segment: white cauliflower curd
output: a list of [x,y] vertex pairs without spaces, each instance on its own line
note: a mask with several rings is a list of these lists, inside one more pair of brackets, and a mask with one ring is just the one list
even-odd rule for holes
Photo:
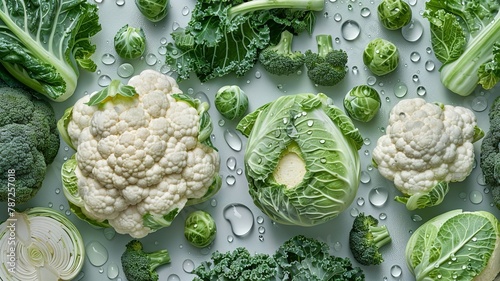
[[474,162],[474,150],[473,143],[483,137],[484,133],[477,125],[476,118],[472,111],[464,107],[430,103],[420,98],[402,100],[394,106],[390,113],[386,134],[380,137],[372,154],[373,160],[382,176],[394,182],[394,186],[406,196],[395,198],[401,202],[406,203],[409,209],[421,208],[440,204],[448,190],[448,183],[462,181],[471,173]]
[[83,97],[71,108],[67,110],[59,123],[59,128],[63,137],[76,151],[75,155],[64,164],[62,172],[65,195],[78,216],[96,225],[109,225],[119,233],[126,234],[136,238],[140,238],[163,227],[168,226],[185,205],[203,202],[220,189],[219,162],[219,154],[209,141],[212,127],[207,111],[208,105],[183,94],[173,78],[152,70],[145,70],[141,74],[131,78],[127,87],[115,81],[106,89],[93,95]]

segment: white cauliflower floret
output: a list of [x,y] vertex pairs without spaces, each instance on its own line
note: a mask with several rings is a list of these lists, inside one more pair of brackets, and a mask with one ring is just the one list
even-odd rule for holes
[[386,134],[380,137],[373,152],[373,159],[380,173],[386,178],[393,181],[395,186],[406,195],[429,193],[438,183],[461,182],[471,173],[474,162],[474,152],[473,143],[482,137],[483,132],[477,127],[476,117],[472,111],[464,107],[427,103],[423,98],[403,100],[396,104],[390,113]]
[[127,233],[134,237],[139,238],[170,224],[175,215],[182,209],[189,199],[209,198],[207,191],[216,192],[220,186],[212,187],[213,183],[218,183],[219,157],[216,150],[198,138],[200,127],[200,114],[207,114],[199,103],[182,94],[173,78],[152,70],[147,70],[130,79],[129,85],[134,87],[137,94],[131,97],[115,96],[106,98],[103,104],[91,106],[84,104],[90,100],[87,95],[75,104],[67,129],[71,141],[77,148],[76,156],[77,164],[75,171],[78,183],[82,212],[90,218],[99,222],[107,221],[119,233]]

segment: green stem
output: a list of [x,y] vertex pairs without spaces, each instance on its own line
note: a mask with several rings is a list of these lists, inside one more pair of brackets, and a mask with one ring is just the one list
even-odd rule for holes
[[228,17],[231,19],[239,15],[240,15],[260,10],[264,10],[280,8],[298,9],[305,10],[315,11],[319,11],[323,10],[324,6],[324,0],[255,0],[247,2],[229,8],[228,13]]

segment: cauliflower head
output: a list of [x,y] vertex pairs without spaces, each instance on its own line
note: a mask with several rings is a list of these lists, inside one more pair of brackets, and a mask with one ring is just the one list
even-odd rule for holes
[[402,100],[394,106],[390,113],[386,134],[380,137],[372,154],[373,161],[382,176],[394,182],[395,187],[406,196],[396,198],[396,200],[406,204],[409,209],[421,208],[440,204],[448,190],[448,183],[462,181],[471,173],[474,163],[474,150],[473,143],[484,136],[484,132],[477,126],[476,117],[472,111],[464,107],[430,103],[420,98]]
[[[80,217],[99,225],[108,224],[119,233],[128,234],[135,238],[140,238],[163,227],[168,226],[184,206],[206,200],[220,188],[219,163],[219,154],[210,141],[212,127],[207,110],[209,105],[183,94],[174,79],[153,70],[146,70],[129,80],[128,86],[118,86],[116,95],[112,89],[107,89],[107,95],[98,105],[92,105],[92,95],[81,98],[60,120],[61,127],[67,130],[61,134],[77,150],[73,159],[69,159],[65,164],[62,171],[65,194],[72,206],[78,213]],[[132,90],[131,96],[120,94]]]

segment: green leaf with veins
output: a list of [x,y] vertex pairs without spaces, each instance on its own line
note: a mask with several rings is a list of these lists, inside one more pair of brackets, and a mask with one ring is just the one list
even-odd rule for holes
[[91,96],[90,100],[86,104],[90,106],[102,104],[113,98],[117,96],[128,97],[134,97],[137,93],[134,87],[127,85],[122,84],[120,80],[113,80],[108,86]]

